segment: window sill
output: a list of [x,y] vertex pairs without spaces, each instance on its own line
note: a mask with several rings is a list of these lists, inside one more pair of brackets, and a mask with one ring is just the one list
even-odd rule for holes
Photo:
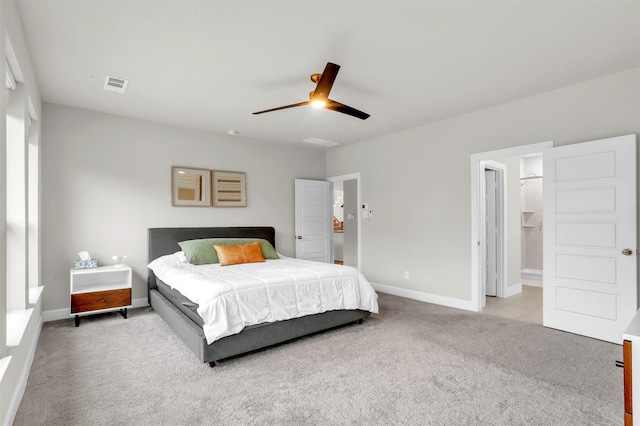
[[11,356],[7,356],[3,358],[0,358],[0,382],[1,384],[3,378],[4,378],[6,371],[7,371],[12,358]]
[[11,311],[7,312],[7,332],[6,339],[8,347],[16,347],[20,345],[22,340],[26,333],[34,311],[33,307],[39,303],[44,287],[43,286],[29,288],[29,303],[32,307],[27,309]]
[[33,306],[37,304],[40,299],[42,293],[44,288],[44,286],[40,286],[36,287],[30,287],[29,290],[29,304]]
[[7,312],[7,347],[15,347],[19,346],[26,331],[34,309],[30,308],[25,310],[11,311]]

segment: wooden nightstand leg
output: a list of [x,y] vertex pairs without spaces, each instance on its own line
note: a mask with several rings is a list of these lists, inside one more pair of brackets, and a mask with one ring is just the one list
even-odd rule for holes
[[127,319],[127,308],[124,308],[120,310],[120,312],[124,319]]
[[80,323],[80,319],[79,315],[76,315],[75,318],[75,327],[78,327]]

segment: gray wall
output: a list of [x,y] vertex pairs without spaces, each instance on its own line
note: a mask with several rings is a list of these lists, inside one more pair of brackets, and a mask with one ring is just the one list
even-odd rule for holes
[[[275,226],[277,248],[282,254],[294,256],[294,178],[323,179],[325,175],[325,155],[323,151],[247,140],[237,137],[216,134],[45,103],[43,109],[43,222],[42,226],[44,297],[44,310],[69,308],[69,270],[79,251],[86,250],[103,265],[115,263],[110,259],[114,255],[126,255],[128,264],[134,268],[133,298],[146,298],[147,228],[178,226],[239,226],[262,225]],[[247,188],[247,208],[171,207],[171,165],[246,172]]]
[[[367,202],[376,215],[362,224],[362,271],[370,281],[394,287],[464,300],[471,300],[471,276],[470,155],[474,153],[552,140],[558,145],[562,145],[632,133],[640,133],[640,67],[516,101],[329,151],[327,155],[327,176],[361,172],[362,203]],[[404,270],[410,271],[411,280],[402,279]]]

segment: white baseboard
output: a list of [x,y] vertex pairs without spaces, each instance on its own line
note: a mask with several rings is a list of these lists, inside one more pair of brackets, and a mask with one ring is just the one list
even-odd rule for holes
[[[63,308],[65,309],[49,310],[43,312],[43,322],[55,321],[58,320],[68,319],[72,316],[69,308]],[[132,308],[139,308],[149,306],[148,299],[146,298],[132,299]]]
[[464,300],[417,291],[380,284],[375,283],[371,283],[374,289],[381,292],[407,298],[424,302],[460,309],[471,311],[477,311],[470,300]]
[[538,280],[531,280],[522,278],[522,285],[526,285],[535,287],[539,287],[542,288],[543,286],[543,282]]
[[135,299],[132,300],[132,309],[145,307],[149,306],[149,302],[147,297],[143,298]]
[[66,319],[70,318],[70,307],[65,309],[59,309],[55,310],[43,311],[43,322],[48,322],[57,320]]
[[504,297],[507,298],[520,293],[522,292],[522,285],[523,284],[519,283],[518,284],[511,286],[505,288],[505,292]]

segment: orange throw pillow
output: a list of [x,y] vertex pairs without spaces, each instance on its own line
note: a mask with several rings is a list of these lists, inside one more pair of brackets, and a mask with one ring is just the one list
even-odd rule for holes
[[218,255],[220,265],[224,266],[247,263],[266,262],[262,254],[261,247],[259,241],[247,244],[219,245],[214,244],[213,246]]

